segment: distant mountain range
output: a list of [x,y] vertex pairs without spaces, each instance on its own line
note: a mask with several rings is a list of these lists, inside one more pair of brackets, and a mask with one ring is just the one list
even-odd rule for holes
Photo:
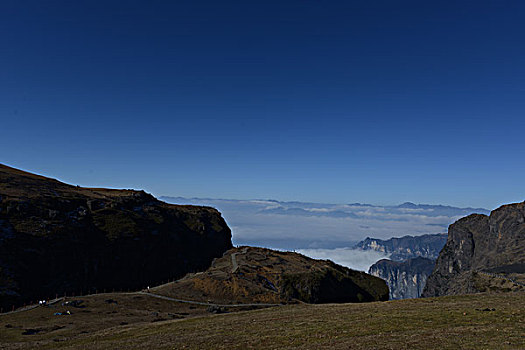
[[188,204],[212,206],[221,211],[232,230],[234,244],[262,246],[284,249],[320,248],[329,249],[353,246],[367,236],[382,239],[387,239],[395,236],[433,234],[446,231],[448,225],[462,217],[473,213],[488,214],[489,210],[482,208],[464,208],[442,205],[416,204],[409,202],[391,206],[384,206],[360,203],[338,204],[270,200],[266,199],[244,200],[172,197],[163,196],[159,198],[173,204]]
[[468,215],[472,213],[487,214],[491,212],[484,208],[476,208],[468,207],[464,208],[442,205],[416,204],[408,202],[393,206],[384,206],[360,203],[342,204],[336,204],[305,202],[291,201],[263,200],[260,199],[250,200],[215,199],[207,198],[192,198],[161,196],[160,199],[169,202],[209,202],[235,204],[242,205],[259,204],[263,204],[264,208],[259,208],[258,213],[285,215],[310,216],[323,216],[341,218],[341,217],[358,218],[358,217],[365,218],[370,217],[370,211],[374,212],[376,219],[389,221],[394,219],[393,214],[403,215],[410,214],[417,215],[419,214],[432,217],[444,216],[451,217]]

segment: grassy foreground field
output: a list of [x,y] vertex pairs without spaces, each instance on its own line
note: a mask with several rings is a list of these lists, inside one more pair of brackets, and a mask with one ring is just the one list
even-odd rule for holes
[[[213,315],[198,309],[190,309],[196,314],[189,318],[164,320],[158,316],[152,316],[150,311],[156,308],[167,315],[170,308],[177,309],[180,305],[170,305],[162,301],[153,301],[147,298],[123,301],[119,304],[132,303],[128,308],[111,310],[96,308],[97,303],[92,300],[93,309],[89,318],[81,322],[82,312],[62,317],[45,315],[41,308],[17,314],[0,316],[0,343],[2,348],[127,349],[289,349],[293,348],[306,349],[525,349],[525,292],[512,293],[471,295],[358,304],[290,305],[265,309]],[[34,328],[35,319],[55,329],[32,335],[21,335],[22,329],[30,325]],[[140,308],[146,309],[141,316]]]

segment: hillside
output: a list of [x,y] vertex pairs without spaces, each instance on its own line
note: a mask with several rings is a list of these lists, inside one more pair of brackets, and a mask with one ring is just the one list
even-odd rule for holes
[[491,212],[490,216],[474,214],[461,219],[450,226],[447,241],[438,258],[433,272],[427,281],[423,295],[428,297],[435,296],[481,292],[486,291],[505,291],[525,289],[525,203],[516,203],[503,206]]
[[525,292],[518,293],[484,294],[353,304],[287,305],[259,310],[212,315],[205,308],[160,300],[141,294],[100,295],[82,298],[82,303],[76,307],[70,307],[71,315],[61,316],[52,315],[67,309],[59,304],[10,315],[0,315],[0,341],[3,349],[245,349],[420,349],[524,349],[525,343],[523,335]]
[[327,260],[315,260],[299,254],[252,247],[240,247],[228,251],[220,258],[214,260],[210,268],[203,272],[189,275],[177,281],[151,289],[155,293],[185,300],[209,301],[226,304],[245,303],[286,303],[300,301],[311,303],[344,302],[356,302],[388,300],[388,289],[384,281],[370,275],[341,266]]
[[206,269],[213,259],[231,247],[231,232],[218,211],[208,207],[182,206],[167,204],[142,191],[89,188],[68,185],[58,181],[0,165],[0,307],[5,309],[27,302],[45,298],[50,299],[57,295],[112,290],[138,289],[180,277],[188,272]]

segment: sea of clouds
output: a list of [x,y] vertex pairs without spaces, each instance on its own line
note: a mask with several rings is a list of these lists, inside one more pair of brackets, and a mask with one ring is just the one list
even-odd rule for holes
[[381,206],[357,203],[351,204],[336,204],[293,202],[283,202],[271,200],[239,200],[169,197],[160,197],[166,202],[176,204],[206,205],[217,208],[222,214],[232,231],[232,241],[235,246],[243,245],[258,246],[284,250],[297,251],[313,258],[328,259],[345,266],[364,271],[378,260],[387,257],[380,253],[351,249],[356,243],[368,237],[386,239],[408,235],[419,235],[446,232],[448,225],[460,218],[473,212],[487,214],[488,210],[480,208],[459,208],[437,205],[418,205],[411,203],[406,203],[396,206]]
[[367,272],[370,266],[379,260],[387,258],[390,256],[381,252],[370,250],[365,251],[351,248],[334,248],[332,249],[300,249],[295,252],[297,252],[315,259],[328,259],[340,265],[349,267],[353,269]]

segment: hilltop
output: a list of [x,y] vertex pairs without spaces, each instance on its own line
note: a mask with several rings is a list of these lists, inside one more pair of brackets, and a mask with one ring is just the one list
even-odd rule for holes
[[277,251],[263,248],[247,247],[240,247],[229,250],[220,258],[214,260],[210,268],[206,271],[188,275],[177,281],[154,288],[152,292],[172,297],[189,300],[208,301],[227,304],[244,303],[286,303],[300,301],[310,303],[359,302],[388,300],[388,288],[385,282],[379,278],[338,265],[328,260],[316,260],[297,253]]

